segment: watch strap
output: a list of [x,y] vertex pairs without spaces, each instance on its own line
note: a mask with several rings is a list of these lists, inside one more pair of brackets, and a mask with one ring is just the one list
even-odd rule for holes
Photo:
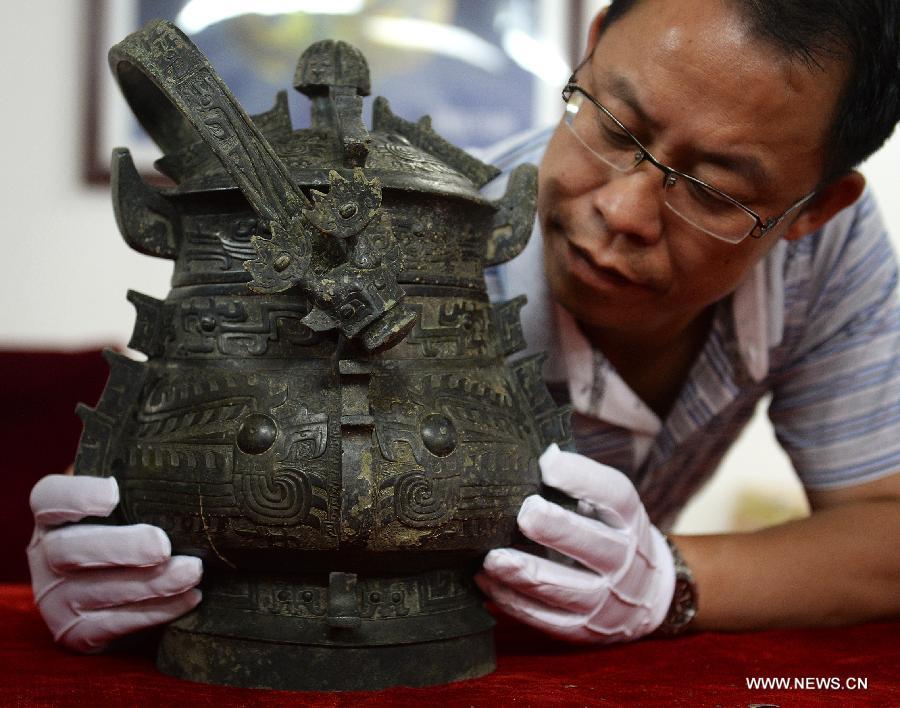
[[665,539],[673,558],[676,578],[673,597],[668,613],[656,633],[665,636],[673,636],[683,633],[696,615],[698,607],[698,593],[692,572],[680,552],[677,546],[667,535]]

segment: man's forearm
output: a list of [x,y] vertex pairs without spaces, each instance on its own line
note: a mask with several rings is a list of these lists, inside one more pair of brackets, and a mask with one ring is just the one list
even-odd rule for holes
[[693,572],[699,593],[699,610],[692,626],[698,629],[728,631],[784,626],[803,626],[844,624],[900,615],[900,503],[892,500],[870,500],[818,510],[810,517],[753,533],[673,537]]

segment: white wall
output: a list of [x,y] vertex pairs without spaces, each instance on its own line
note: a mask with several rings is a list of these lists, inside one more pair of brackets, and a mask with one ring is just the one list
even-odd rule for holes
[[4,107],[0,119],[0,153],[4,161],[0,197],[6,224],[1,237],[5,269],[0,287],[0,345],[4,347],[76,347],[128,341],[133,323],[133,308],[124,298],[129,287],[160,297],[166,294],[172,265],[131,252],[116,231],[108,189],[85,186],[80,182],[84,68],[83,63],[84,4],[79,0],[32,0],[0,3],[0,60],[4,66],[0,91]]
[[[166,295],[172,265],[130,251],[117,233],[107,189],[85,187],[80,180],[83,63],[83,4],[78,0],[32,0],[0,3],[0,59],[4,68],[0,90],[4,106],[0,121],[0,150],[5,166],[0,184],[0,201],[5,222],[2,238],[3,276],[0,285],[0,348],[33,347],[76,348],[127,342],[135,314],[124,296],[129,287],[160,298]],[[731,525],[730,499],[743,490],[758,487],[790,503],[803,497],[764,420],[757,417],[698,506],[688,509],[682,528],[714,530]],[[900,245],[900,135],[895,135],[889,145],[865,166],[896,241]]]

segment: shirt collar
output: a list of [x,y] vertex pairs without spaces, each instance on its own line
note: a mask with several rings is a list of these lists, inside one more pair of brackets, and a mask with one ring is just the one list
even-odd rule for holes
[[732,309],[739,354],[748,372],[755,382],[765,379],[769,369],[769,351],[782,342],[784,321],[783,316],[783,274],[786,246],[785,241],[779,241],[767,257],[756,264],[737,288],[732,299]]

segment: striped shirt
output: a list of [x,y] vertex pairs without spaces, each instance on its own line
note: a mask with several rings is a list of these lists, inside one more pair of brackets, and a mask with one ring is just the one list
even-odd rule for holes
[[[868,192],[815,233],[792,242],[782,240],[750,272],[734,293],[717,303],[710,333],[671,411],[663,422],[631,391],[600,352],[592,349],[569,314],[551,300],[543,274],[539,225],[522,255],[487,272],[489,291],[496,300],[526,294],[529,301],[521,315],[530,351],[546,350],[550,355],[544,373],[554,397],[574,404],[573,433],[577,451],[621,470],[634,482],[653,522],[664,529],[670,527],[679,511],[713,473],[729,447],[752,416],[759,399],[771,393],[768,412],[778,439],[807,490],[828,490],[860,484],[900,471],[900,307],[897,296],[897,262],[872,195]],[[545,129],[482,157],[504,170],[484,191],[492,199],[502,194],[509,171],[521,162],[539,163],[551,132]]]

